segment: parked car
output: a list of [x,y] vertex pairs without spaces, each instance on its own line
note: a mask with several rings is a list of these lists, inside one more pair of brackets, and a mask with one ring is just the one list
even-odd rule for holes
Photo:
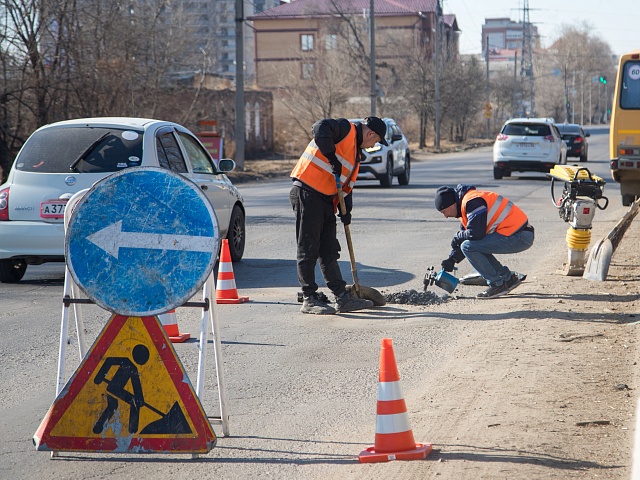
[[547,172],[557,164],[566,164],[567,150],[566,144],[562,141],[560,132],[551,118],[514,118],[507,121],[502,127],[496,139],[493,149],[493,162],[494,178],[499,179],[510,176],[513,171],[521,172],[530,171]]
[[587,137],[590,137],[590,133],[584,131],[581,125],[577,124],[562,123],[556,125],[561,134],[561,137],[567,146],[567,157],[579,157],[581,162],[586,162],[588,159],[588,146]]
[[63,220],[66,203],[76,192],[88,188],[104,177],[132,166],[154,166],[169,169],[182,175],[199,185],[212,204],[219,223],[221,238],[228,238],[232,261],[239,261],[243,256],[245,244],[245,210],[242,197],[225,174],[235,169],[235,162],[228,158],[216,163],[194,134],[182,126],[171,122],[148,119],[115,117],[79,119],[55,123],[41,127],[29,137],[19,152],[11,169],[6,183],[0,186],[0,282],[19,282],[23,277],[28,265],[49,262],[64,262],[64,231]]
[[[395,121],[390,118],[381,118],[387,126],[386,137],[388,146],[384,146],[378,143],[373,147],[364,150],[365,155],[360,165],[359,172],[357,180],[379,180],[381,187],[391,187],[393,181],[393,177],[396,176],[400,185],[408,185],[410,180],[410,152],[407,139]],[[362,122],[364,119],[352,119],[351,122]]]

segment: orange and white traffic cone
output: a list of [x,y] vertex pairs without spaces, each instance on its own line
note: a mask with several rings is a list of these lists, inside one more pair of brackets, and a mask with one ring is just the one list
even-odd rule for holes
[[407,460],[424,459],[432,449],[432,444],[415,443],[408,416],[406,406],[401,390],[399,373],[397,367],[391,338],[382,339],[378,391],[377,414],[376,424],[375,445],[361,452],[358,458],[360,463],[386,462],[392,460]]
[[191,338],[189,333],[180,333],[178,327],[177,317],[174,309],[163,314],[159,314],[158,317],[162,324],[168,336],[172,343],[181,343]]
[[227,239],[223,239],[218,270],[216,289],[216,300],[218,304],[237,304],[247,302],[250,298],[246,296],[239,296],[237,290],[233,270],[231,258]]

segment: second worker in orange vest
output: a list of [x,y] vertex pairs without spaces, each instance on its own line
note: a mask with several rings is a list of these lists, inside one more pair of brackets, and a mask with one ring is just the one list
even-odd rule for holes
[[[336,216],[338,209],[337,188],[343,188],[347,210],[346,215],[338,214],[345,225],[349,225],[351,218],[352,192],[358,173],[361,149],[372,147],[378,142],[386,145],[386,124],[379,117],[366,117],[363,122],[352,123],[344,118],[319,120],[312,127],[313,137],[291,173],[293,184],[290,194],[290,201],[296,216],[297,266],[298,277],[303,293],[302,313],[329,314],[358,310],[374,306],[370,300],[362,299],[348,293],[338,263],[340,248],[337,237]],[[318,286],[315,280],[315,268],[318,260],[324,279],[337,300],[335,307],[323,302],[317,292]]]
[[506,198],[494,192],[477,190],[472,185],[459,185],[455,188],[443,186],[437,189],[435,197],[435,208],[447,218],[460,218],[461,228],[454,237],[451,243],[452,249],[448,257],[441,264],[444,271],[452,271],[455,264],[466,258],[475,269],[486,281],[489,288],[476,296],[484,299],[493,298],[507,293],[522,283],[527,276],[515,273],[498,261],[494,255],[519,253],[531,247],[534,240],[534,228],[529,224],[527,216],[522,210]]

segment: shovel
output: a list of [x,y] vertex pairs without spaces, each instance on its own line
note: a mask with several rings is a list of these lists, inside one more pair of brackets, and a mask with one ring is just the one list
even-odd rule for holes
[[632,205],[629,210],[604,239],[599,240],[592,248],[583,274],[583,278],[596,281],[605,281],[607,276],[612,256],[630,225],[639,211],[640,199],[638,199]]
[[[377,290],[371,287],[360,285],[358,280],[356,262],[351,238],[349,225],[344,225],[345,234],[346,238],[350,257],[351,269],[354,282],[352,289],[354,290],[357,297],[370,300],[374,303],[374,306],[384,306],[386,303],[385,297]],[[344,192],[339,187],[338,192],[338,196],[340,208],[342,215],[346,215],[346,207],[344,197]],[[350,286],[347,286],[348,291]]]

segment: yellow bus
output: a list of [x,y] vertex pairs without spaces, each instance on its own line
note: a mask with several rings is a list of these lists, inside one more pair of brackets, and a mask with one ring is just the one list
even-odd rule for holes
[[623,206],[629,206],[636,198],[640,197],[640,49],[620,56],[615,85],[614,98],[611,111],[610,130],[610,166],[613,179],[619,183]]

